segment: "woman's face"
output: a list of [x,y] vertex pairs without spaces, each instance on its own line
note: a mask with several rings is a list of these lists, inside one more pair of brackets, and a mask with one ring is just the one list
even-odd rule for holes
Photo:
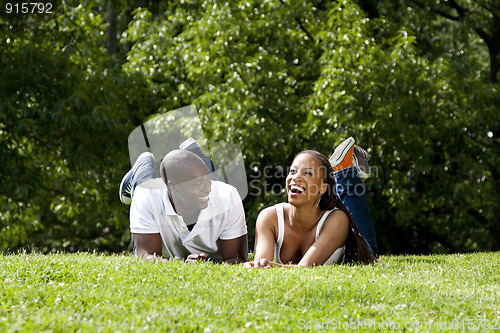
[[286,179],[286,186],[289,203],[294,205],[304,203],[315,203],[319,201],[321,194],[327,190],[327,186],[324,182],[325,168],[315,156],[307,153],[304,153],[297,156],[292,163],[289,173]]

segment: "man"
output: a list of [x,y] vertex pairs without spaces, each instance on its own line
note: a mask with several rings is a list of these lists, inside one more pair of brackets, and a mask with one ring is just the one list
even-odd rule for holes
[[154,258],[161,255],[166,258],[181,258],[189,260],[208,259],[230,263],[247,262],[248,250],[247,230],[242,202],[237,190],[230,185],[210,179],[209,167],[213,172],[213,163],[203,154],[194,140],[190,139],[183,146],[190,150],[183,149],[175,150],[167,154],[160,164],[161,178],[155,178],[154,157],[150,152],[140,155],[133,167],[124,178],[120,187],[120,198],[125,204],[131,201],[130,216],[130,227],[137,257]]

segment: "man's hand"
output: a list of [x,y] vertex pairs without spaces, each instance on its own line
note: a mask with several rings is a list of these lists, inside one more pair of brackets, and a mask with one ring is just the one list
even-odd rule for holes
[[185,261],[186,263],[202,261],[206,261],[209,258],[207,254],[202,252],[203,253],[197,254],[192,254],[188,255],[187,259]]

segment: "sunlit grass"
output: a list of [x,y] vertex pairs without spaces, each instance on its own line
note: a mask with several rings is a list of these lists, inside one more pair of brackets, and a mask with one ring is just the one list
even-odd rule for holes
[[430,256],[383,256],[377,264],[368,266],[335,266],[308,268],[249,270],[241,266],[218,265],[210,263],[188,264],[181,262],[152,262],[137,260],[131,255],[104,256],[86,253],[45,255],[35,254],[0,255],[0,332],[38,332],[101,331],[106,332],[153,331],[157,332],[176,331],[293,331],[343,328],[347,331],[360,328],[390,330],[394,328],[401,330],[410,324],[419,331],[438,331],[477,327],[482,332],[487,325],[500,330],[500,253],[483,253]]

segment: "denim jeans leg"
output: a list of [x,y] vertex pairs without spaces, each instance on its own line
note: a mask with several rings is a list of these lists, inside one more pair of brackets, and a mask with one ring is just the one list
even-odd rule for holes
[[372,254],[377,255],[379,254],[376,238],[376,234],[372,218],[370,212],[367,199],[365,186],[358,175],[356,167],[349,167],[334,173],[336,184],[336,193],[352,215],[361,233],[369,244]]
[[199,145],[195,145],[193,144],[189,146],[184,149],[195,154],[201,158],[204,162],[208,169],[210,173],[210,178],[213,180],[219,180],[216,171],[215,166],[211,157],[207,155],[205,155]]

